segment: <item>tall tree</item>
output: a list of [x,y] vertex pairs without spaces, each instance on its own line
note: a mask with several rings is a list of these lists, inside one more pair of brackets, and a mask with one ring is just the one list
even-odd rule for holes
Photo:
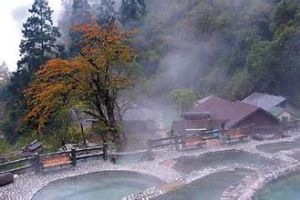
[[[6,63],[4,61],[1,65],[0,63],[0,101],[4,99],[6,99],[7,95],[7,85],[9,82],[10,77],[10,73]],[[0,112],[2,112],[1,110]]]
[[47,0],[35,0],[32,6],[29,10],[30,15],[27,20],[23,25],[23,38],[20,45],[20,54],[21,58],[18,62],[18,70],[12,74],[9,86],[8,87],[9,99],[7,105],[7,110],[10,110],[10,121],[16,123],[10,127],[17,128],[19,119],[27,110],[27,105],[24,96],[22,92],[28,85],[33,78],[35,72],[39,69],[41,65],[46,63],[49,59],[57,57],[63,50],[62,46],[58,45],[57,40],[60,35],[58,28],[53,25],[52,16],[53,11],[50,8]]
[[115,8],[115,1],[113,0],[101,0],[101,2],[99,6],[98,5],[97,17],[96,15],[99,24],[102,26],[113,24],[116,20],[118,16],[117,12]]
[[59,54],[62,49],[62,47],[57,44],[57,39],[60,35],[58,28],[53,25],[52,16],[53,11],[50,8],[47,0],[35,0],[33,4],[31,9],[29,9],[30,16],[24,24],[22,32],[23,34],[23,38],[20,45],[20,49],[21,59],[18,63],[18,70],[22,70],[24,69],[30,74],[32,74],[38,70],[38,68],[48,60],[55,57],[59,55]]
[[191,108],[192,108],[195,102],[197,101],[198,97],[194,92],[193,90],[189,89],[178,89],[171,91],[169,95],[176,106],[177,108],[178,113],[181,114],[187,111]]
[[[118,126],[115,115],[117,100],[121,91],[129,87],[133,84],[133,79],[131,72],[133,71],[131,63],[135,56],[134,50],[126,45],[126,40],[132,32],[122,32],[118,26],[114,25],[109,28],[102,28],[95,22],[91,25],[81,25],[75,29],[83,34],[79,56],[67,60],[63,59],[54,59],[49,61],[37,74],[37,78],[25,92],[29,100],[30,110],[24,118],[24,122],[30,122],[39,130],[44,127],[60,108],[66,104],[72,105],[73,103],[77,104],[80,102],[85,108],[86,113],[98,119],[104,127],[103,132],[109,131],[117,142],[118,136]],[[102,134],[104,142],[108,135]]]
[[69,32],[70,42],[68,54],[69,58],[78,54],[81,48],[79,43],[80,43],[81,34],[75,31],[73,31],[73,29],[76,25],[87,24],[85,23],[90,23],[92,19],[91,8],[91,7],[88,0],[73,0],[71,16],[70,20],[70,24],[68,32]]
[[8,68],[6,62],[2,62],[4,63],[0,64],[0,87],[4,87],[2,86],[8,83],[6,82],[8,82],[10,77],[10,73]]
[[133,26],[143,18],[146,13],[146,5],[145,0],[122,0],[121,9],[121,21],[123,25],[128,26]]

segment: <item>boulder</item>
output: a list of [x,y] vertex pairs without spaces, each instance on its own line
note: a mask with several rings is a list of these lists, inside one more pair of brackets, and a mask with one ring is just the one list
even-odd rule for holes
[[0,174],[0,187],[11,183],[14,181],[14,177],[12,173],[2,173],[4,174]]

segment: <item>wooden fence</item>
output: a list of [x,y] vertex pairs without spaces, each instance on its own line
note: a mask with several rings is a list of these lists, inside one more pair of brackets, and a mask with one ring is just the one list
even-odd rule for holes
[[170,137],[158,139],[152,139],[148,140],[148,142],[147,147],[149,153],[150,151],[151,153],[152,149],[159,148],[176,148],[174,149],[179,150],[182,143],[182,136],[172,136]]
[[[252,136],[256,134],[266,134],[270,133],[279,135],[283,133],[284,131],[295,130],[299,130],[300,128],[300,120],[294,120],[296,121],[286,122],[282,122],[278,125],[274,126],[257,126],[251,125],[244,127],[239,128],[230,130],[220,130],[221,133],[219,139],[221,143],[229,144],[233,144],[237,142],[241,142],[248,141],[250,135],[251,136]],[[160,139],[152,139],[148,140],[148,152],[150,152],[154,149],[171,148],[178,150],[183,150],[187,149],[185,143],[187,140],[195,138],[195,135],[177,136],[175,136],[177,135],[169,137]],[[226,135],[226,133],[234,132],[235,131],[239,131],[246,135],[245,136],[241,135],[238,137],[234,139],[228,138],[224,138],[224,135]],[[199,141],[200,142],[195,141],[195,144],[193,149],[198,148],[202,148],[203,146],[201,142]],[[230,141],[226,140],[230,139]]]
[[295,121],[285,122],[281,122],[281,125],[284,131],[289,130],[299,130],[300,128],[300,120],[293,120]]
[[26,157],[28,158],[24,158],[12,161],[9,161],[2,164],[0,164],[0,174],[7,172],[16,173],[18,173],[26,170],[31,168],[33,165],[33,157]]
[[67,151],[63,151],[45,154],[36,154],[35,156],[29,157],[7,162],[0,164],[0,174],[9,172],[14,173],[21,173],[27,170],[32,170],[39,169],[41,164],[41,160],[47,157],[63,155],[64,154],[70,154],[70,155],[75,161],[84,159],[102,157],[105,161],[107,158],[107,148],[108,150],[107,144],[102,145],[104,146],[98,146],[79,149],[74,149]]

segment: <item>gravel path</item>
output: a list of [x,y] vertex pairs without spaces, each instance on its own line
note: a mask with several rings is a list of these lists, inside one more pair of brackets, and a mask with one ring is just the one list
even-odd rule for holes
[[[155,161],[146,161],[133,164],[129,164],[115,165],[109,162],[105,162],[101,160],[96,160],[82,161],[78,162],[74,170],[70,167],[66,167],[62,169],[56,169],[39,174],[27,173],[16,178],[14,183],[0,188],[0,200],[30,200],[35,193],[49,183],[56,180],[68,177],[76,176],[89,173],[110,170],[119,170],[132,171],[152,175],[166,182],[172,182],[180,179],[188,183],[192,181],[215,172],[234,169],[235,166],[221,166],[214,169],[210,168],[189,174],[182,174],[168,167],[158,164],[165,160],[175,159],[184,156],[197,156],[209,152],[228,150],[240,150],[261,155],[262,156],[271,159],[278,159],[278,169],[283,164],[297,162],[286,154],[285,153],[271,154],[265,153],[256,149],[257,144],[258,145],[269,143],[275,143],[285,141],[292,141],[300,136],[295,133],[290,133],[293,137],[271,141],[252,141],[247,143],[230,146],[217,147],[184,152],[180,152],[169,150],[159,151],[155,152]],[[251,168],[251,166],[239,166],[246,168]],[[234,188],[230,189],[234,191]]]

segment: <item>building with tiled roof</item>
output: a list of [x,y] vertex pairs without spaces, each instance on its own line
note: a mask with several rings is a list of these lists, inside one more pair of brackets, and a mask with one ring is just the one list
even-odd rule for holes
[[276,117],[281,120],[284,119],[288,120],[292,120],[294,114],[291,108],[292,108],[290,104],[289,106],[285,97],[281,96],[277,96],[269,94],[256,92],[254,93],[253,93],[242,101],[242,102],[250,104],[261,108],[267,111],[272,114]]
[[276,124],[278,123],[278,120],[272,115],[261,108],[247,103],[238,101],[236,102],[231,102],[216,96],[210,96],[210,97],[198,102],[195,107],[190,110],[196,112],[207,112],[211,113],[213,119],[225,121],[225,128],[233,128],[246,125],[253,124],[260,126],[264,126]]

